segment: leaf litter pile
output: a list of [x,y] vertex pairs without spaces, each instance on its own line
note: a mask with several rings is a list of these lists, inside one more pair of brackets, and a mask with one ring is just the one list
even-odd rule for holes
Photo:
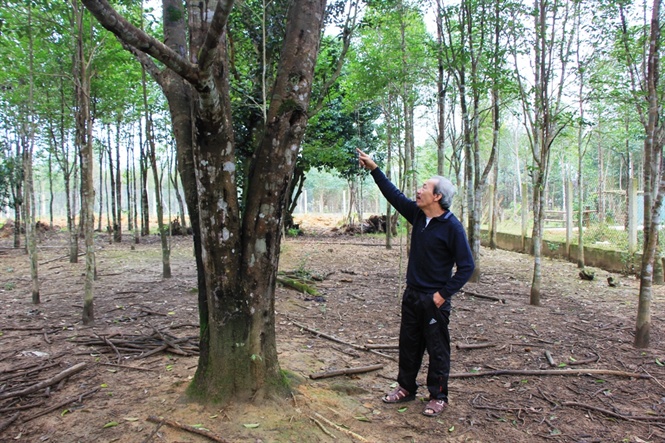
[[[397,238],[389,251],[380,237],[336,234],[326,226],[313,224],[303,236],[283,240],[276,296],[276,327],[280,365],[293,383],[293,395],[278,399],[222,405],[188,403],[183,395],[196,369],[198,350],[198,319],[195,266],[189,237],[173,237],[171,259],[174,278],[161,279],[161,253],[158,238],[144,237],[139,245],[110,243],[104,235],[97,237],[97,279],[95,283],[95,326],[83,327],[81,320],[84,263],[69,264],[65,234],[49,233],[39,246],[41,305],[32,305],[28,255],[11,248],[11,238],[0,238],[0,441],[31,442],[322,442],[335,441],[402,442],[553,442],[665,442],[665,352],[662,317],[659,313],[665,287],[654,287],[650,349],[633,348],[638,288],[636,277],[613,274],[592,267],[595,279],[582,279],[575,264],[547,259],[543,261],[542,307],[528,305],[533,257],[504,251],[482,249],[480,282],[466,285],[463,292],[455,296],[451,318],[452,362],[449,409],[436,419],[421,415],[427,390],[422,386],[415,401],[396,405],[383,404],[380,397],[395,386],[400,300],[406,263],[405,247]],[[425,384],[427,354],[418,381]]]

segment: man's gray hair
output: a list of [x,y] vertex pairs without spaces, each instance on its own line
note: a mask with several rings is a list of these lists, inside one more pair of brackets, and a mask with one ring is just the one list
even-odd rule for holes
[[441,176],[436,175],[431,178],[437,181],[434,190],[434,194],[443,196],[439,202],[442,208],[447,210],[451,207],[453,197],[456,193],[456,188],[451,181]]

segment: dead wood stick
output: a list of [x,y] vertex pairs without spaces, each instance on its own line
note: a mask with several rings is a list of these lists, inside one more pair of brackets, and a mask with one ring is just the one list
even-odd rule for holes
[[385,366],[381,364],[374,365],[360,367],[335,370],[322,372],[314,374],[310,374],[310,378],[313,379],[327,378],[336,376],[341,375],[345,375],[363,373],[369,372],[381,369]]
[[176,421],[160,417],[150,416],[146,419],[149,421],[158,424],[162,423],[170,426],[176,428],[193,433],[206,437],[213,441],[221,443],[229,443],[229,441],[209,431],[180,423]]
[[157,433],[164,423],[163,422],[159,422],[156,427],[148,437],[147,436],[145,440],[143,440],[143,443],[149,443]]
[[291,322],[298,327],[314,334],[323,338],[342,344],[349,346],[356,349],[363,350],[367,350],[365,347],[345,341],[335,337],[316,330],[294,321]]
[[476,343],[470,344],[462,343],[458,343],[455,345],[457,349],[480,349],[485,348],[492,347],[496,346],[496,344],[490,343]]
[[122,359],[121,355],[119,351],[116,346],[112,343],[110,339],[106,337],[100,337],[99,335],[95,334],[95,335],[105,343],[114,351],[117,356],[118,365]]
[[66,406],[71,403],[78,401],[80,402],[82,399],[87,397],[97,392],[101,388],[97,387],[93,389],[86,392],[75,397],[71,397],[55,405],[51,406],[46,409],[39,412],[21,421],[22,425],[23,424],[34,419],[42,416]]
[[573,369],[551,370],[499,370],[459,373],[451,373],[449,378],[465,378],[491,376],[508,375],[546,376],[555,376],[560,375],[564,376],[597,375],[612,375],[620,377],[636,378],[641,379],[649,379],[653,377],[644,374],[613,370],[595,369]]
[[315,418],[311,416],[308,417],[327,435],[333,439],[336,439],[336,436],[329,431],[325,427],[322,423]]
[[362,301],[366,301],[366,299],[364,298],[349,292],[348,291],[347,295],[358,300]]
[[133,366],[117,364],[109,363],[99,363],[100,365],[116,367],[124,369],[129,369],[142,371],[157,372],[159,372],[153,369],[152,369]]
[[169,348],[169,344],[164,344],[147,352],[136,357],[137,359],[140,358],[145,358],[163,351]]
[[16,391],[5,392],[0,394],[0,400],[14,397],[23,396],[40,390],[46,387],[53,385],[70,376],[83,370],[87,365],[87,363],[83,362],[75,365],[63,371],[51,378],[24,389]]
[[396,344],[365,344],[364,346],[368,349],[398,349],[400,345]]
[[349,346],[355,349],[361,350],[375,354],[392,360],[396,360],[394,356],[387,355],[372,349],[368,349],[364,346],[353,344],[321,332],[315,330],[297,322],[293,321],[291,322],[296,326],[314,334],[332,341]]
[[576,365],[581,365],[591,363],[595,363],[599,361],[599,356],[595,356],[595,357],[587,359],[581,360],[571,361],[567,362],[567,365],[571,366]]
[[596,411],[609,416],[629,421],[648,422],[661,422],[665,421],[665,416],[629,416],[620,414],[606,409],[600,408],[582,403],[576,402],[562,402],[561,405],[563,406],[576,407]]
[[545,350],[544,353],[549,365],[552,367],[555,367],[556,365],[556,364],[549,350]]
[[0,433],[1,433],[6,429],[18,418],[19,414],[18,412],[16,413],[6,420],[2,422],[0,422]]
[[318,295],[318,291],[313,287],[307,284],[288,277],[277,277],[277,281],[283,285],[299,291],[305,293],[316,296]]
[[493,301],[497,301],[503,304],[507,304],[506,303],[505,299],[487,295],[481,294],[474,292],[466,290],[462,291],[459,292],[472,296],[484,299],[492,300]]
[[35,403],[25,405],[9,407],[1,409],[0,408],[0,413],[4,413],[18,411],[29,409],[43,405],[46,401],[42,400]]
[[185,356],[189,355],[189,354],[182,350],[174,341],[170,340],[159,330],[154,326],[150,325],[154,331],[158,334],[161,339],[170,346],[171,350],[171,352],[181,355],[185,355]]
[[324,417],[320,414],[314,411],[314,415],[318,418],[339,431],[344,433],[354,438],[363,442],[367,442],[369,441],[362,436],[351,431],[338,425]]
[[[42,266],[46,264],[50,263],[54,261],[60,260],[64,258],[68,258],[70,255],[68,254],[66,255],[60,256],[53,259],[49,260],[39,263],[39,266]],[[77,255],[77,257],[81,257],[85,255],[85,253],[81,253]]]

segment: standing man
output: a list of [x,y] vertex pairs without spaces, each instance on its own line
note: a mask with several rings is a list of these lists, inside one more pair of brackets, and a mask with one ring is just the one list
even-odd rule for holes
[[[433,417],[442,413],[448,405],[448,381],[450,369],[450,339],[448,327],[452,296],[468,281],[474,271],[474,262],[463,226],[449,209],[455,192],[454,184],[440,176],[435,176],[426,181],[417,192],[415,201],[408,198],[391,182],[368,155],[358,149],[360,166],[369,170],[381,192],[391,204],[412,226],[412,234],[405,289],[402,300],[399,342],[399,369],[396,389],[382,398],[385,403],[397,403],[415,400],[417,388],[416,378],[420,369],[425,349],[429,355],[429,365],[427,377],[429,400],[423,411],[424,415]],[[453,275],[453,266],[457,269]]]

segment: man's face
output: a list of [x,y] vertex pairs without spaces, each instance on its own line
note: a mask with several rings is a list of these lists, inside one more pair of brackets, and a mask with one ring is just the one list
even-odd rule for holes
[[434,192],[437,181],[436,179],[430,179],[423,183],[422,187],[417,190],[416,199],[417,204],[421,209],[439,205],[438,201],[441,199],[442,195],[435,195]]

